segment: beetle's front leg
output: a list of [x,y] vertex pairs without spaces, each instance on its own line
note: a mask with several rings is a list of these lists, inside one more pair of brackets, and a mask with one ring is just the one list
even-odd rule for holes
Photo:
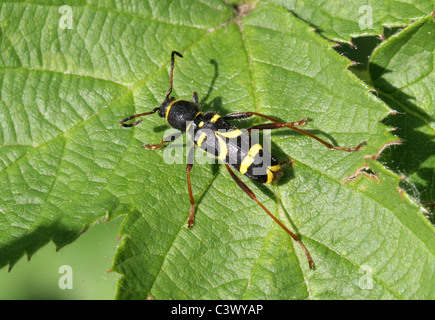
[[177,139],[182,135],[182,132],[180,131],[163,138],[163,139],[160,143],[155,145],[145,144],[141,145],[147,149],[151,150],[155,150],[163,147],[165,142],[166,143],[167,143]]
[[194,91],[192,95],[192,101],[196,104],[200,103],[199,102],[198,95],[196,91]]

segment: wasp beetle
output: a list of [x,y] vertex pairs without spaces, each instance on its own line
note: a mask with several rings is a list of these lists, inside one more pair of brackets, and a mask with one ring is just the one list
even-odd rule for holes
[[[296,122],[283,122],[269,116],[255,112],[240,112],[232,113],[222,116],[214,112],[203,113],[199,109],[198,94],[193,92],[192,101],[180,100],[170,97],[173,86],[173,76],[175,56],[184,57],[174,50],[171,55],[170,86],[161,105],[148,112],[133,115],[121,120],[120,124],[125,127],[137,126],[143,119],[132,122],[128,122],[138,117],[149,115],[157,112],[160,117],[165,118],[168,124],[178,130],[176,137],[188,131],[193,140],[193,146],[201,148],[224,162],[231,177],[244,192],[253,200],[282,228],[300,245],[308,260],[310,269],[314,267],[314,262],[306,248],[297,235],[292,232],[262,204],[251,190],[233,171],[231,167],[255,181],[265,185],[275,182],[282,176],[282,164],[277,161],[275,157],[265,150],[262,145],[251,141],[251,131],[268,129],[289,128],[317,140],[329,148],[352,152],[359,150],[366,143],[363,142],[354,148],[347,148],[337,147],[298,127],[311,120],[307,118]],[[256,125],[249,128],[245,131],[240,130],[228,121],[246,119],[256,115],[271,122],[269,123]],[[191,228],[194,222],[195,204],[190,181],[190,174],[193,163],[188,163],[186,168],[188,188],[191,206],[188,221],[188,227]],[[143,144],[148,149],[154,150],[161,148],[168,142],[172,141],[173,135],[162,139],[160,143],[155,145]],[[263,165],[263,159],[268,159],[268,166]],[[243,143],[248,146],[248,148],[242,148]]]

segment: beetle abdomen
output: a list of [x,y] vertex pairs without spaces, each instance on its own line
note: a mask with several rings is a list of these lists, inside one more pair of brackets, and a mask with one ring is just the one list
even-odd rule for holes
[[195,145],[223,162],[228,164],[251,179],[260,183],[267,184],[277,181],[282,175],[281,168],[277,160],[258,143],[253,142],[251,135],[247,132],[238,129],[222,119],[215,113],[211,112],[195,118],[194,141]]

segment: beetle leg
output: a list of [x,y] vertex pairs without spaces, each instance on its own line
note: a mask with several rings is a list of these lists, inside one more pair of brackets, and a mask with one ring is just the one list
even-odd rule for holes
[[198,95],[196,91],[194,91],[192,95],[192,101],[196,104],[200,103],[199,102]]
[[257,199],[255,195],[242,180],[236,176],[236,175],[231,169],[227,163],[225,165],[233,179],[242,190],[253,200],[260,206],[261,206],[266,213],[282,228],[298,243],[304,252],[307,258],[309,263],[310,269],[313,269],[314,263],[307,249],[296,235],[292,232],[279,220]]
[[143,147],[150,150],[155,150],[163,147],[164,145],[164,143],[170,142],[179,138],[183,133],[180,131],[163,138],[162,141],[158,144],[154,145],[146,144],[142,144]]
[[188,220],[188,228],[190,229],[193,225],[194,224],[195,204],[192,191],[191,184],[190,176],[190,172],[192,168],[193,164],[187,164],[186,170],[187,174],[188,189],[189,193],[190,201],[191,205],[190,208],[190,212]]
[[353,152],[358,151],[363,145],[367,145],[365,141],[361,143],[356,147],[352,148],[347,148],[334,146],[330,143],[318,137],[313,134],[299,128],[298,128],[290,123],[277,122],[277,123],[262,124],[258,125],[248,128],[248,132],[255,129],[256,130],[262,130],[269,129],[271,130],[286,127],[306,135],[318,141],[323,144],[327,147],[331,149],[341,150],[344,151],[349,152]]

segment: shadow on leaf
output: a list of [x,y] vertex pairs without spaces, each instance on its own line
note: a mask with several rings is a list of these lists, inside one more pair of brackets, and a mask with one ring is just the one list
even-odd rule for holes
[[[369,70],[379,76],[374,80],[374,84],[378,91],[378,97],[398,113],[386,117],[383,121],[384,124],[397,129],[393,132],[402,140],[402,144],[389,148],[382,153],[380,159],[383,163],[391,169],[400,174],[404,174],[408,179],[402,181],[400,187],[404,189],[411,195],[416,198],[430,210],[433,210],[433,205],[435,201],[435,190],[433,187],[433,178],[435,175],[434,163],[435,137],[428,132],[432,130],[428,124],[435,120],[414,102],[416,98],[405,93],[392,85],[382,78],[382,75],[390,71],[371,63]],[[435,222],[433,215],[431,217],[432,223]]]

